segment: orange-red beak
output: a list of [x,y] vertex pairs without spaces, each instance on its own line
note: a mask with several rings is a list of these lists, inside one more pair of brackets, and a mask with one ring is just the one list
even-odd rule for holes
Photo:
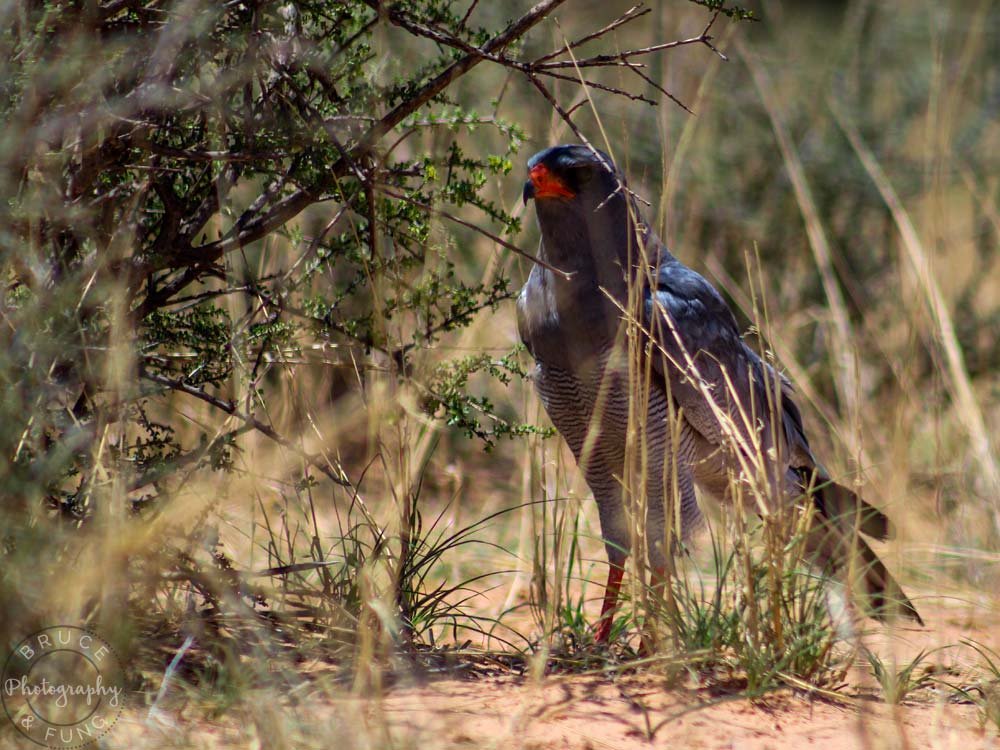
[[529,182],[525,185],[523,196],[525,202],[531,198],[539,199],[550,198],[556,198],[571,199],[575,197],[575,193],[559,177],[554,174],[543,164],[537,164],[529,170]]

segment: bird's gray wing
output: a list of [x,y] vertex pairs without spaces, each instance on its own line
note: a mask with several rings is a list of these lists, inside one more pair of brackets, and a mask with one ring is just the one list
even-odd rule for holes
[[[776,447],[782,463],[781,470],[789,469],[797,486],[810,492],[821,514],[830,519],[839,519],[878,539],[889,535],[889,523],[885,515],[849,489],[834,482],[812,455],[791,383],[743,343],[734,315],[720,295],[703,277],[671,257],[659,265],[655,278],[644,293],[645,323],[654,341],[652,364],[689,424],[713,446],[732,445],[730,436],[735,428],[743,439],[742,450],[756,442],[749,439],[751,429],[757,432],[757,445],[769,452]],[[733,427],[726,431],[720,421],[728,419]]]
[[[709,282],[671,256],[661,262],[644,295],[645,323],[653,339],[654,348],[652,364],[690,425],[712,445],[728,444],[735,429],[745,447],[758,441],[764,450],[779,449],[790,466],[812,467],[812,459],[799,411],[792,398],[791,386],[743,342],[735,319],[727,304]],[[723,426],[727,419],[731,426]]]

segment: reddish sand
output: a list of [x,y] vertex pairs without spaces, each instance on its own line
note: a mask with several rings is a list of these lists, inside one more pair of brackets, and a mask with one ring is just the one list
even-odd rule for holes
[[[860,666],[849,674],[839,702],[788,690],[754,701],[700,684],[683,673],[669,682],[657,669],[630,674],[548,675],[538,680],[499,668],[495,675],[423,680],[387,688],[379,698],[352,697],[349,689],[322,685],[321,666],[290,707],[267,691],[208,720],[196,701],[176,704],[162,718],[159,731],[144,724],[145,713],[132,709],[108,738],[107,748],[227,747],[352,748],[523,748],[531,750],[662,747],[775,749],[816,748],[936,748],[962,750],[1000,747],[997,727],[981,728],[976,706],[955,701],[955,692],[932,681],[897,706],[888,705],[867,669]],[[918,672],[931,668],[933,676],[955,685],[971,686],[982,673],[975,670],[982,662],[971,649],[954,645],[970,637],[1000,652],[1000,635],[994,614],[965,606],[923,607],[928,627],[873,634],[866,642],[885,658],[903,664],[922,650],[949,647],[933,652]]]

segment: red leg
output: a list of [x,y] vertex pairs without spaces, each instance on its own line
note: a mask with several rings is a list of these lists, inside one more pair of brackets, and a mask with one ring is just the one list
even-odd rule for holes
[[607,643],[609,638],[616,608],[623,574],[623,568],[609,563],[609,571],[604,596],[601,615],[598,624],[596,639],[597,643]]

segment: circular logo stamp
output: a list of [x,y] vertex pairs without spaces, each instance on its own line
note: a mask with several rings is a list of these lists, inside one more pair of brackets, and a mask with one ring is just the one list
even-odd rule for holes
[[123,709],[125,679],[121,664],[111,647],[94,633],[74,626],[55,626],[38,631],[21,641],[7,658],[0,683],[0,695],[5,713],[21,734],[39,745],[60,750],[69,750],[95,743],[110,731]]

